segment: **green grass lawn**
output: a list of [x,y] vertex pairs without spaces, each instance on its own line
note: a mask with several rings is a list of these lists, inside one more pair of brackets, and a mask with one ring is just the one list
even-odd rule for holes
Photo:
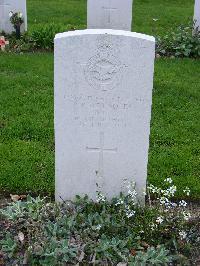
[[[53,121],[53,54],[28,54],[24,55],[4,54],[0,55],[0,133],[0,190],[15,193],[54,193],[54,144]],[[151,133],[151,139],[148,176],[150,181],[157,185],[161,185],[165,177],[172,177],[178,187],[190,186],[193,199],[200,199],[200,146],[199,125],[200,110],[199,106],[200,98],[200,92],[199,88],[200,80],[199,70],[200,62],[187,59],[162,59],[156,60],[153,105],[153,115]]]
[[[148,34],[161,35],[165,34],[170,28],[174,28],[181,24],[187,23],[189,19],[193,18],[194,0],[134,0],[133,17],[133,25],[132,30]],[[28,25],[30,30],[34,28],[36,25],[41,24],[53,22],[58,23],[65,24],[63,25],[71,24],[79,28],[86,28],[86,0],[27,0],[28,12]],[[156,21],[152,20],[154,19],[159,19]]]

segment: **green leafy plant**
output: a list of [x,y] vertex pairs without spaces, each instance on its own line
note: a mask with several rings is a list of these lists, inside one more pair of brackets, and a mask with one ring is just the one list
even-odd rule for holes
[[[141,206],[137,200],[137,193],[135,189],[135,184],[126,184],[127,194],[122,194],[110,201],[99,191],[94,202],[86,196],[82,198],[78,196],[75,202],[67,202],[59,203],[51,202],[46,198],[33,198],[28,196],[26,201],[19,201],[11,203],[5,208],[0,211],[3,220],[7,230],[3,230],[0,235],[3,239],[1,242],[1,252],[8,265],[13,261],[19,264],[25,263],[29,265],[57,265],[82,263],[87,264],[91,263],[99,265],[107,265],[121,263],[127,263],[131,265],[166,265],[172,262],[180,262],[179,254],[182,252],[184,256],[188,256],[192,243],[196,243],[198,236],[196,227],[191,228],[190,215],[185,208],[187,204],[184,200],[174,203],[173,198],[177,190],[171,179],[167,178],[165,181],[165,188],[158,188],[152,185],[148,185],[147,194],[150,203],[146,206]],[[190,192],[189,188],[184,189],[187,196]],[[152,195],[155,200],[153,204],[151,199]],[[194,241],[194,233],[196,237]]]
[[199,30],[194,28],[194,25],[190,23],[191,24],[185,25],[187,26],[182,25],[178,27],[175,31],[171,31],[163,37],[159,38],[158,36],[157,40],[157,53],[162,56],[166,56],[185,57],[192,57],[196,58],[200,57],[200,32]]
[[166,250],[165,247],[161,246],[157,248],[152,247],[148,248],[146,252],[142,251],[139,251],[136,256],[132,257],[130,260],[130,266],[143,266],[150,265],[148,266],[156,265],[154,266],[163,265],[169,265],[173,260],[173,256],[169,255],[169,250]]
[[12,258],[13,257],[15,252],[16,252],[17,247],[17,243],[16,242],[13,238],[11,234],[12,233],[7,232],[4,239],[0,241],[1,246],[1,250],[7,254],[9,258]]
[[53,49],[54,45],[54,38],[57,33],[63,32],[73,28],[70,24],[66,27],[60,24],[51,23],[49,24],[38,26],[31,32],[30,36],[30,40],[34,45],[35,48],[46,49]]

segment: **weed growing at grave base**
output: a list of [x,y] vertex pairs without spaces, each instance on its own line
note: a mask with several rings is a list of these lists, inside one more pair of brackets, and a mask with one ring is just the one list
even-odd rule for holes
[[[78,197],[75,202],[64,202],[60,204],[53,203],[44,198],[37,197],[36,199],[28,197],[26,202],[16,201],[0,211],[3,221],[2,226],[7,229],[0,232],[1,253],[3,257],[3,262],[7,265],[15,264],[42,265],[63,265],[63,263],[81,264],[106,265],[121,263],[132,265],[163,265],[188,262],[188,258],[193,244],[198,245],[199,230],[191,222],[190,214],[185,209],[186,202],[172,203],[171,198],[176,192],[175,187],[168,178],[166,181],[166,189],[160,189],[151,185],[147,188],[149,192],[156,194],[157,199],[154,205],[143,207],[138,204],[137,198],[137,194],[133,186],[129,185],[127,196],[121,194],[119,198],[115,198],[109,203],[101,193],[97,193],[97,201],[92,201],[86,195],[84,198]],[[185,193],[189,193],[188,187]],[[196,220],[195,224],[200,221]]]

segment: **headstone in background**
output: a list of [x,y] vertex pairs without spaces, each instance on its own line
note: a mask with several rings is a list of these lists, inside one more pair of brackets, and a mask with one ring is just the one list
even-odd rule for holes
[[88,0],[87,5],[87,28],[90,29],[114,29],[131,31],[132,17],[132,4],[133,0]]
[[199,27],[199,32],[200,30],[200,0],[195,0],[194,15],[195,26],[196,28]]
[[149,141],[154,66],[155,42],[153,37],[126,31],[104,30],[84,30],[57,34],[55,38],[55,117],[56,195],[57,200],[67,200],[72,199],[77,195],[87,194],[92,198],[96,198],[97,184],[102,192],[109,198],[119,195],[122,190],[124,180],[135,181],[141,199],[145,199],[141,192],[146,186],[148,153]]
[[15,13],[16,12],[20,12],[23,14],[24,22],[21,27],[21,32],[26,31],[27,29],[27,13],[26,4],[26,0],[0,0],[0,32],[3,31],[7,32],[5,33],[10,33],[13,31],[15,31],[12,24],[10,22],[9,12],[12,11]]

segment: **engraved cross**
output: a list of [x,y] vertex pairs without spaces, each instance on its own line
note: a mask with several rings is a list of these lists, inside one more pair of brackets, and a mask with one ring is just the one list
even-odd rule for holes
[[107,19],[107,23],[110,24],[111,22],[111,14],[117,10],[117,8],[111,7],[111,4],[109,4],[108,7],[104,7],[104,5],[102,8],[106,14]]
[[104,173],[104,169],[103,156],[104,152],[108,152],[115,153],[117,152],[117,148],[105,148],[104,145],[104,133],[102,132],[100,132],[100,146],[98,147],[86,147],[86,150],[89,152],[98,152],[99,154],[99,166],[98,173],[99,177],[103,178]]

